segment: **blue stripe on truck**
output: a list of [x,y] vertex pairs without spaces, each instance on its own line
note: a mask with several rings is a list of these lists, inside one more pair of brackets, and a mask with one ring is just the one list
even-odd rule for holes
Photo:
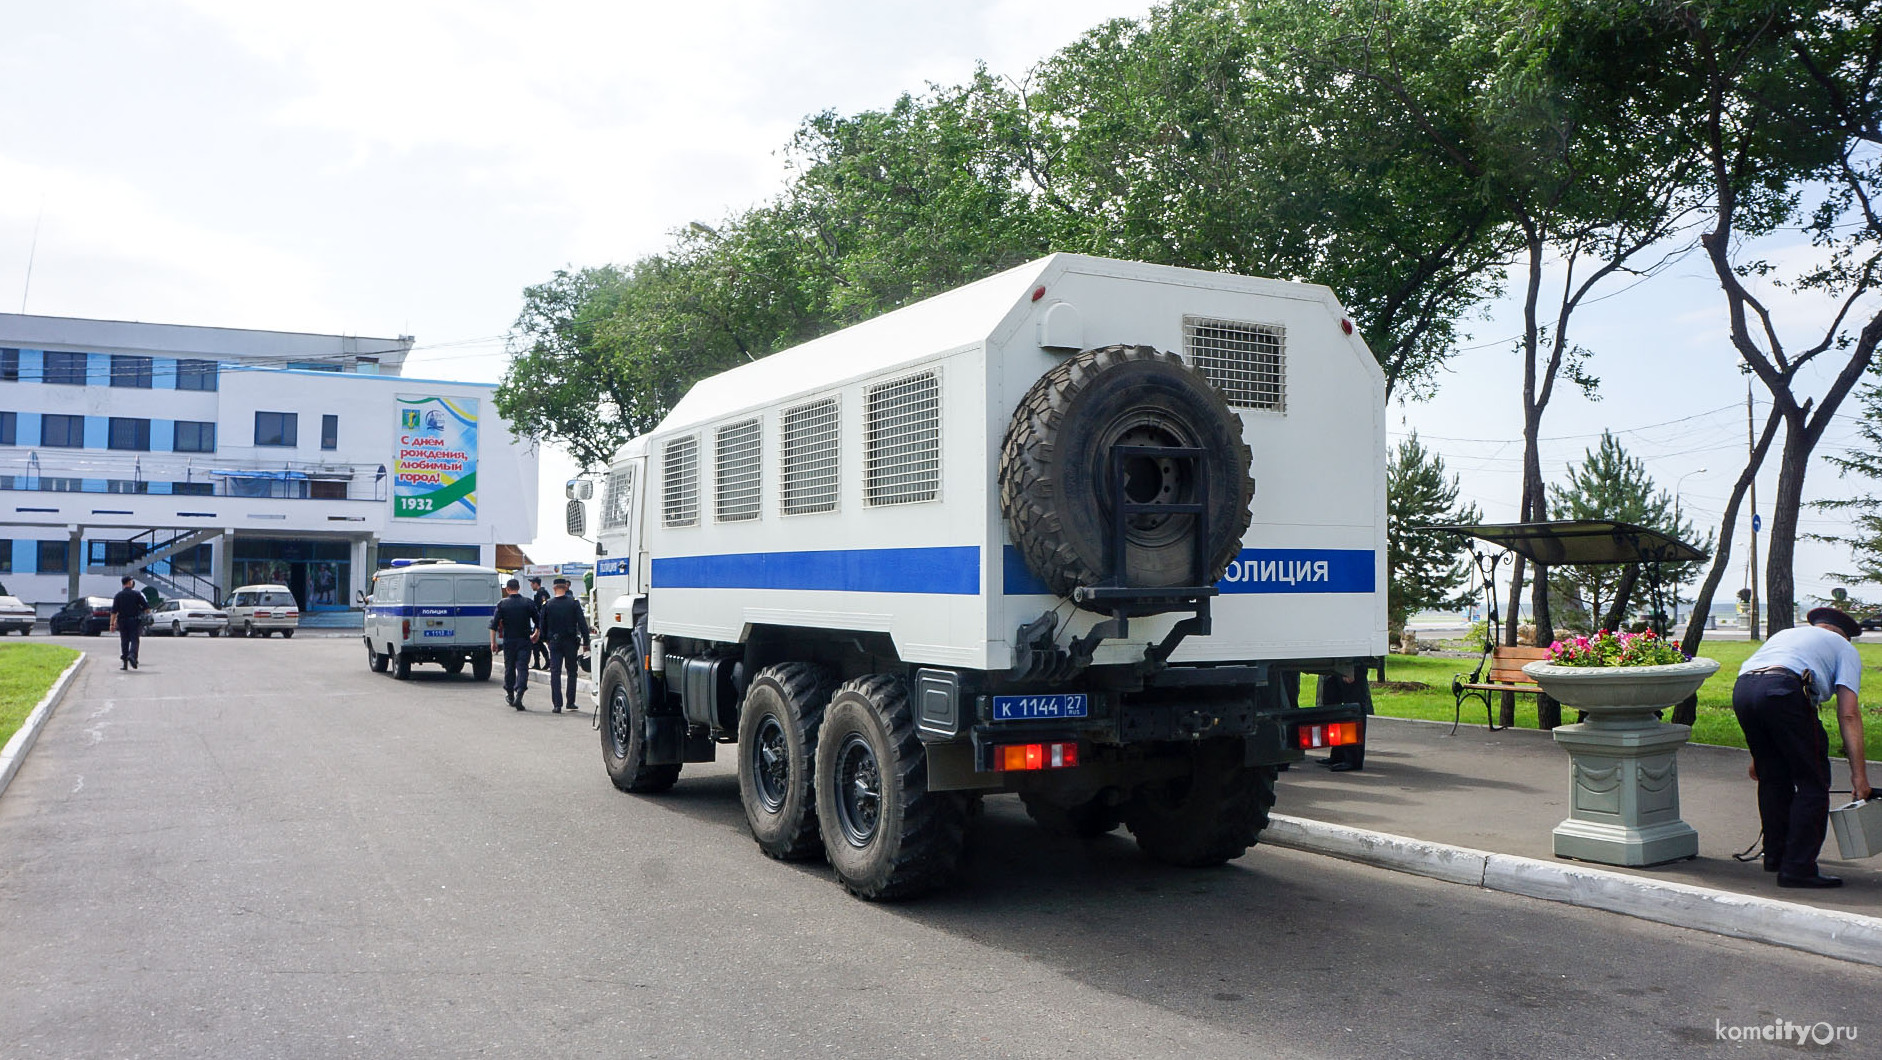
[[[1221,594],[1370,593],[1376,589],[1375,553],[1371,550],[1303,549],[1243,549],[1227,569],[1217,586]],[[1005,595],[1050,595],[1050,589],[1030,570],[1018,548],[1010,544],[1003,547],[1003,582]]]
[[977,546],[751,553],[655,558],[651,564],[652,586],[657,589],[752,589],[964,595],[980,593],[980,552]]

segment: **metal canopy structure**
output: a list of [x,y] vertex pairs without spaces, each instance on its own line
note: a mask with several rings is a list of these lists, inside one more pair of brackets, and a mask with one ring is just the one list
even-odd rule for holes
[[1472,557],[1484,581],[1489,625],[1486,638],[1486,655],[1494,645],[1498,620],[1494,583],[1496,565],[1511,554],[1520,555],[1539,566],[1641,564],[1652,606],[1652,625],[1657,635],[1666,635],[1663,565],[1707,560],[1708,553],[1661,531],[1623,522],[1599,520],[1567,520],[1545,522],[1436,525],[1416,529],[1452,533],[1504,548],[1505,552],[1490,554],[1472,544]]
[[1706,552],[1660,531],[1623,522],[1594,520],[1491,524],[1445,525],[1420,528],[1466,535],[1502,547],[1540,565],[1614,565],[1632,563],[1655,564],[1701,561],[1710,558]]

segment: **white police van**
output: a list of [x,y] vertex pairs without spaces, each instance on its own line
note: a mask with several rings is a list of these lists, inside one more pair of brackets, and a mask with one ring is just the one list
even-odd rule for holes
[[[1215,865],[1243,854],[1268,822],[1276,770],[1310,748],[1354,743],[1368,702],[1366,671],[1386,649],[1384,381],[1379,367],[1326,287],[1057,254],[698,382],[654,431],[627,444],[608,468],[597,519],[596,615],[604,657],[596,694],[604,764],[616,787],[634,793],[670,789],[685,763],[712,761],[719,745],[734,745],[741,796],[755,839],[774,858],[826,856],[843,884],[861,898],[895,898],[942,884],[955,868],[975,797],[1014,792],[1044,826],[1089,837],[1126,825],[1147,855],[1175,865]],[[571,482],[571,525],[583,525],[594,483]],[[1300,674],[1321,674],[1319,706],[1297,703]]]
[[389,670],[398,680],[408,679],[412,664],[437,663],[450,673],[459,674],[468,662],[475,680],[488,680],[493,669],[488,625],[499,598],[499,572],[491,568],[438,560],[400,560],[373,575],[373,592],[366,600],[362,636],[368,651],[370,668],[377,673]]

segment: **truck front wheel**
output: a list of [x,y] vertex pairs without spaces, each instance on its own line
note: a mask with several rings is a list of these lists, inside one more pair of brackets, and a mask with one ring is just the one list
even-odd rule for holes
[[819,726],[836,679],[826,668],[809,663],[786,663],[762,669],[747,692],[739,721],[738,753],[740,794],[754,836],[765,855],[783,860],[811,858],[822,850],[812,781]]
[[1191,750],[1192,769],[1189,775],[1140,787],[1125,807],[1124,821],[1144,852],[1157,861],[1183,867],[1217,866],[1244,854],[1267,825],[1275,797],[1275,769],[1271,766],[1243,766],[1240,740],[1210,741]]
[[611,657],[604,668],[600,690],[600,710],[599,725],[605,766],[614,785],[622,792],[653,793],[667,790],[677,782],[681,767],[677,764],[648,765],[645,733],[646,693],[638,655],[630,648]]
[[906,685],[899,676],[877,674],[854,679],[841,686],[826,709],[817,741],[814,779],[817,813],[827,858],[845,888],[858,897],[871,900],[903,898],[934,889],[952,878],[964,846],[967,801],[957,792],[929,792],[925,754],[917,734]]

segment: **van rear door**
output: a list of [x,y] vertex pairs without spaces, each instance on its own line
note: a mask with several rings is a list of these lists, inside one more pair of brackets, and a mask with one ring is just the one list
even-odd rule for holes
[[487,645],[489,620],[494,611],[498,593],[496,579],[489,575],[459,575],[455,580],[455,599],[457,606],[457,636],[460,643]]
[[450,644],[456,640],[458,623],[455,593],[455,579],[447,576],[412,575],[410,579],[408,599],[412,617],[410,640],[415,646],[433,646]]

